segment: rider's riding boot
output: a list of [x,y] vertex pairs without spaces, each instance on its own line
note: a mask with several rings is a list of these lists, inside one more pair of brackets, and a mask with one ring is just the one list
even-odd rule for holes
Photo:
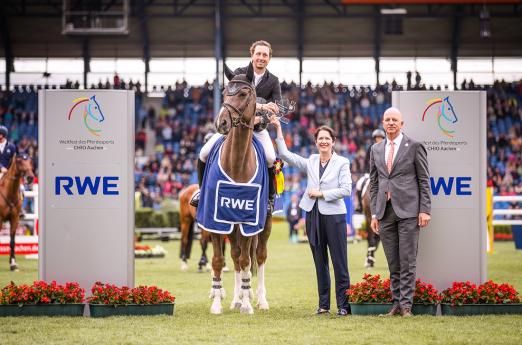
[[275,172],[275,167],[270,167],[272,168],[268,168],[269,186],[269,194],[268,199],[269,197],[268,214],[272,214],[274,210],[275,198],[276,191]]
[[[204,173],[206,165],[207,164],[199,159],[198,160],[197,164],[198,182],[200,189],[201,187]],[[199,203],[200,195],[200,191],[198,190],[193,196],[191,200],[190,201],[190,205],[191,205],[197,208]]]

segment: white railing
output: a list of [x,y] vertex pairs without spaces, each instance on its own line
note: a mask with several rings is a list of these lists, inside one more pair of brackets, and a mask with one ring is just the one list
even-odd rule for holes
[[[522,203],[522,195],[515,196],[493,196],[493,216],[498,215],[506,216],[507,215],[522,215],[522,209],[495,209],[494,202],[515,202]],[[522,219],[517,220],[511,219],[493,219],[492,224],[495,225],[522,225]]]

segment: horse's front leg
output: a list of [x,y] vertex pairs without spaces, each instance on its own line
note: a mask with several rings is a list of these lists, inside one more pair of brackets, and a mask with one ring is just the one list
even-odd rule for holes
[[241,274],[240,270],[239,259],[241,252],[238,241],[237,236],[237,231],[239,230],[234,230],[228,237],[230,241],[231,253],[232,261],[233,259],[234,269],[235,282],[234,291],[234,295],[230,305],[230,309],[239,309],[241,306],[240,292],[241,290]]
[[[10,257],[9,261],[10,265],[10,270],[13,271],[18,271],[18,266],[16,262],[15,255],[15,236],[18,225],[18,215],[15,216],[11,216],[10,223]],[[2,223],[0,219],[0,221],[0,226]]]
[[223,310],[222,307],[221,300],[225,298],[226,294],[222,284],[222,278],[221,278],[224,261],[224,256],[222,252],[222,242],[224,239],[224,235],[214,234],[211,235],[213,247],[214,254],[213,252],[212,267],[213,269],[211,289],[209,298],[213,300],[210,310],[211,314],[222,314]]
[[256,251],[256,257],[258,265],[258,274],[257,303],[257,307],[261,310],[269,310],[269,305],[266,298],[265,275],[265,265],[267,258],[267,244],[271,231],[272,224],[271,219],[271,215],[268,215],[265,225],[264,229],[258,236],[258,243]]
[[253,299],[253,291],[251,287],[251,277],[252,279],[251,267],[252,263],[250,259],[250,247],[251,247],[253,238],[240,235],[239,237],[241,252],[239,259],[241,284],[241,289],[239,295],[241,302],[240,312],[247,314],[254,314],[253,308],[251,303]]

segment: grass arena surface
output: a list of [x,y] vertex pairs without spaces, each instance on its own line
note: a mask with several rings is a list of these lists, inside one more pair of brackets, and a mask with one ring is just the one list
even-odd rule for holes
[[[269,255],[266,271],[267,297],[271,310],[264,312],[256,311],[253,316],[242,315],[229,309],[233,287],[233,273],[224,273],[224,286],[228,295],[223,304],[225,314],[216,316],[209,313],[211,303],[208,298],[211,282],[210,273],[197,273],[197,263],[200,253],[199,246],[195,245],[188,272],[180,272],[179,241],[161,243],[169,252],[165,259],[136,259],[136,285],[153,285],[170,290],[176,297],[176,309],[173,317],[162,316],[146,317],[114,317],[102,319],[58,317],[0,317],[0,344],[250,344],[509,344],[520,344],[522,340],[522,316],[424,317],[417,316],[409,319],[353,316],[341,318],[335,316],[335,298],[332,294],[332,316],[316,316],[312,314],[317,306],[316,282],[312,258],[308,244],[291,244],[288,240],[288,229],[286,223],[276,223],[269,244]],[[512,242],[495,242],[495,253],[488,255],[488,278],[513,284],[518,291],[522,291],[522,251],[516,251]],[[18,259],[21,272],[9,272],[8,257],[2,256],[0,260],[0,284],[3,288],[11,279],[17,283],[30,283],[38,278],[37,260],[26,260],[21,255]],[[352,282],[360,281],[366,271],[363,266],[367,243],[348,244],[349,266]],[[386,263],[382,248],[378,248],[376,268],[370,272],[387,276]],[[231,259],[227,254],[227,264],[231,265]],[[254,292],[257,285],[254,277]]]

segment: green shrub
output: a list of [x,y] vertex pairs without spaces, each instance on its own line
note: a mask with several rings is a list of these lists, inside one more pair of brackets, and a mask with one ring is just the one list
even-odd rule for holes
[[512,232],[511,225],[494,225],[494,233],[497,234],[501,233],[504,234],[512,234]]
[[152,208],[139,208],[135,210],[135,227],[138,228],[147,228],[151,227],[151,221],[153,213],[153,212]]

